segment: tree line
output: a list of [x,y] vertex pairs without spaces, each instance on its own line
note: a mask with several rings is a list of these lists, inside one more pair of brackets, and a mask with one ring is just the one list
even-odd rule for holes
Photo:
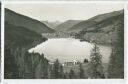
[[98,46],[95,43],[93,50],[91,52],[90,59],[91,59],[89,63],[90,68],[89,70],[91,74],[90,75],[86,75],[85,72],[83,65],[83,63],[80,63],[78,68],[78,72],[76,72],[71,68],[69,72],[65,72],[64,69],[64,68],[61,63],[60,63],[58,59],[52,64],[49,64],[49,60],[48,59],[44,57],[44,54],[40,55],[39,53],[30,53],[24,50],[24,48],[17,48],[13,49],[5,47],[5,70],[4,77],[8,79],[41,79],[79,79],[96,78],[105,78],[103,73],[103,69],[101,60],[102,56],[100,55]]

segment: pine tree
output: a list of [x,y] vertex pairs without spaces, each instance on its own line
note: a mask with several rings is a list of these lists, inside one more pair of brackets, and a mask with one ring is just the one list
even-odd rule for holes
[[99,48],[96,44],[95,42],[94,47],[92,50],[90,57],[90,66],[91,64],[90,70],[91,74],[91,78],[105,78],[102,76],[104,76],[103,72],[102,61],[101,62],[102,58],[102,54],[101,56]]
[[71,79],[75,79],[76,77],[75,73],[73,69],[71,69],[69,73],[69,78]]
[[43,69],[42,73],[43,71],[43,77],[41,78],[46,79],[48,78],[48,76],[49,64],[47,59],[45,58],[44,58],[43,62],[42,66],[43,65],[42,69]]
[[52,66],[51,64],[49,69],[50,73],[50,78],[55,79],[62,79],[67,77],[65,76],[62,64],[60,64],[58,58],[54,63]]
[[[32,79],[37,77],[35,77],[36,71],[36,69],[40,62],[41,58],[40,54],[36,53],[32,53],[26,52],[24,58],[25,71],[28,71],[25,73],[24,71],[25,75],[29,76],[24,78],[32,78]],[[22,64],[23,64],[23,63],[22,62]]]
[[84,70],[82,66],[82,64],[80,64],[79,67],[80,72],[79,73],[79,77],[82,79],[86,78],[85,77]]
[[[20,78],[19,74],[17,73],[19,72],[18,68],[19,68],[16,63],[16,59],[15,59],[13,54],[12,56],[11,49],[8,49],[6,46],[5,49],[5,53],[6,51],[4,59],[5,60],[4,67],[4,71],[5,69],[4,74],[4,78],[7,79],[13,79]],[[15,68],[14,69],[14,67],[15,67]]]
[[28,71],[26,73],[24,72],[26,74],[26,78],[31,78],[29,79],[34,78],[44,78],[42,79],[48,78],[48,72],[49,64],[47,59],[43,57],[45,56],[43,54],[41,55],[37,53],[30,53],[26,52],[25,56],[24,60],[25,58],[25,63],[26,67],[24,68]]
[[64,78],[65,75],[63,69],[63,67],[60,63],[59,74],[59,78]]
[[84,61],[84,63],[88,63],[88,59],[85,58]]
[[69,79],[69,74],[70,73],[66,72],[64,74],[64,79]]
[[53,69],[51,72],[52,72],[52,78],[54,79],[58,79],[59,77],[59,69],[60,63],[59,65],[59,60],[58,59],[54,62]]

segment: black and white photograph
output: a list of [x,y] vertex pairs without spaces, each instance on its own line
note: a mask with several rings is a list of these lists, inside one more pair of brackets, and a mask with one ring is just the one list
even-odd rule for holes
[[114,3],[116,4],[108,3],[31,3],[24,3],[26,4],[20,3],[7,3],[4,7],[4,34],[5,38],[4,43],[4,79],[124,79],[124,4],[120,3]]

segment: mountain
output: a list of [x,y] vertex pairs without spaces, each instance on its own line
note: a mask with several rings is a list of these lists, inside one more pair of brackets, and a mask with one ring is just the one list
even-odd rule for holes
[[117,11],[105,14],[99,15],[85,21],[83,21],[75,25],[71,28],[68,30],[66,31],[72,32],[76,32],[77,34],[77,38],[83,39],[85,40],[92,41],[97,40],[97,42],[102,43],[111,43],[112,40],[112,42],[116,42],[116,41],[118,37],[117,35],[118,31],[117,29],[119,25],[119,23],[124,21],[124,12],[122,9],[121,11]]
[[47,38],[41,37],[43,36],[39,34],[24,27],[17,26],[10,24],[6,22],[5,23],[5,46],[10,47],[29,47],[29,48],[33,47],[42,42],[48,39],[45,39]]
[[83,20],[69,20],[65,21],[64,23],[62,23],[55,28],[56,31],[65,31],[69,29],[73,26],[81,22]]
[[[32,63],[36,61],[36,65],[37,64],[38,64],[37,62],[42,63],[39,61],[42,61],[37,59],[42,59],[43,57],[43,55],[32,53],[33,54],[29,53],[28,54],[28,50],[43,42],[47,40],[46,38],[42,37],[42,35],[30,30],[29,29],[24,27],[18,26],[13,25],[6,22],[5,23],[5,43],[4,47],[5,45],[4,52],[5,52],[4,59],[5,60],[4,63],[4,78],[7,79],[22,79],[29,78],[29,79],[35,76],[32,76],[33,72],[30,72],[36,68],[30,69],[31,65],[35,65]],[[38,69],[40,69],[39,67]],[[39,74],[39,71],[38,72]]]
[[[5,60],[4,67],[4,78],[7,79],[28,79],[35,78],[35,72],[37,72],[41,74],[42,70],[39,69],[43,68],[41,67],[42,68],[38,67],[39,68],[37,69],[41,71],[40,72],[35,70],[37,67],[35,68],[36,67],[30,66],[36,64],[38,66],[41,62],[41,65],[44,65],[42,61],[42,60],[48,62],[47,59],[44,59],[43,54],[41,55],[37,53],[29,53],[28,50],[43,42],[47,40],[48,39],[44,37],[40,34],[47,32],[52,32],[55,30],[51,29],[42,23],[38,21],[22,15],[16,13],[12,11],[6,9],[5,12],[6,12],[5,21],[5,38],[4,53],[5,51],[4,60]],[[33,71],[34,70],[34,73]]]
[[31,18],[23,15],[21,14],[19,14],[11,10],[6,8],[5,11],[5,21],[8,22],[8,23],[13,25],[16,26],[24,27],[28,29],[36,32],[40,34],[43,33],[50,33],[54,32],[54,30],[50,28],[43,23],[37,20]]
[[53,29],[54,29],[62,22],[57,21],[53,22],[45,21],[40,21],[49,27]]
[[[110,13],[101,14],[93,17],[87,20],[81,22],[75,25],[69,29],[67,30],[69,31],[76,32],[80,31],[84,29],[88,29],[93,28],[95,29],[95,26],[98,26],[99,24],[103,24],[105,20],[106,21],[108,19],[110,19],[116,17],[117,15],[117,17],[124,12],[123,11],[123,10],[119,11],[115,11]],[[102,25],[102,27],[113,24],[114,23],[108,22],[108,24],[104,25],[106,24]],[[117,18],[113,19],[115,20]]]

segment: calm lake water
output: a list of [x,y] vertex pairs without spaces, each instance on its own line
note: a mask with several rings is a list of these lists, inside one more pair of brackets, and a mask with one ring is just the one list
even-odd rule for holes
[[[49,39],[45,42],[44,42],[29,50],[29,52],[37,52],[41,54],[43,53],[47,59],[49,59],[51,61],[56,61],[54,60],[59,59],[59,61],[63,63],[63,62],[77,60],[82,61],[86,58],[87,59],[89,59],[90,53],[91,49],[92,51],[93,45],[93,44],[83,41],[82,43],[79,39],[69,38],[51,38],[53,39]],[[108,63],[111,52],[111,47],[109,46],[98,45],[100,49],[100,52],[103,57],[102,56],[102,60],[104,63]]]

